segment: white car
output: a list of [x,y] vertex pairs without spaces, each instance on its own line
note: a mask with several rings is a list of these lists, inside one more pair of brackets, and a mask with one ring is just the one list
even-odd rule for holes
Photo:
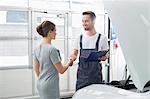
[[127,90],[123,89],[108,85],[100,84],[94,84],[83,88],[79,90],[74,94],[72,99],[150,99],[150,92],[140,93]]

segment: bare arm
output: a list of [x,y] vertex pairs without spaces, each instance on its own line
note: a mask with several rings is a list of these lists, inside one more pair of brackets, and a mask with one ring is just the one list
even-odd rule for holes
[[35,72],[37,76],[38,77],[40,73],[40,64],[35,62],[36,61],[33,61],[34,69]]
[[55,67],[58,72],[62,74],[68,69],[68,67],[72,65],[73,63],[74,62],[70,60],[69,63],[65,64],[63,64],[60,62],[56,64],[54,64]]
[[103,44],[102,42],[102,49],[100,50],[105,51],[107,51],[108,49],[108,51],[105,56],[103,56],[99,59],[102,61],[104,61],[108,59],[109,57],[109,49],[108,40],[106,36],[102,39]]

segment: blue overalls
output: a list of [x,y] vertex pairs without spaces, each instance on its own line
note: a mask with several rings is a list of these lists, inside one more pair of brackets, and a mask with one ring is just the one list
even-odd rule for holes
[[90,53],[96,51],[98,51],[98,47],[101,34],[100,33],[97,39],[95,49],[83,49],[82,46],[82,34],[80,37],[80,53],[78,66],[77,75],[76,92],[79,89],[92,84],[97,84],[102,83],[102,67],[100,61],[96,60],[98,61],[86,61],[86,59],[82,57],[84,56],[88,53],[87,52],[89,53],[90,51]]

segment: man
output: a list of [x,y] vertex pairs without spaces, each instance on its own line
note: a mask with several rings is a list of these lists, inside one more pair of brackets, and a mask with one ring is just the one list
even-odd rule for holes
[[87,11],[82,13],[83,17],[82,20],[82,24],[85,31],[77,40],[74,47],[72,55],[70,57],[71,60],[75,61],[79,52],[79,64],[77,72],[77,76],[76,89],[77,90],[84,87],[89,85],[94,84],[102,83],[102,67],[100,61],[104,61],[109,57],[105,55],[99,58],[99,60],[95,61],[86,61],[86,58],[84,58],[89,52],[100,51],[108,50],[108,44],[107,37],[104,36],[104,35],[97,33],[94,26],[96,17],[95,13],[91,11]]

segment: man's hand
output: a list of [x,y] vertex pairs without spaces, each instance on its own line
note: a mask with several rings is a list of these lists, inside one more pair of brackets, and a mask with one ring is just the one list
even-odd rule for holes
[[105,56],[100,57],[99,60],[104,61],[109,58],[109,52],[107,52]]
[[78,50],[76,49],[74,49],[73,52],[69,58],[71,60],[75,61],[77,57],[78,53]]
[[107,56],[103,56],[99,58],[101,61],[104,61],[109,58]]
[[76,59],[76,55],[72,54],[69,59],[73,61],[77,60]]
[[74,61],[70,59],[68,64],[70,65],[68,66],[72,66]]
[[105,56],[104,56],[100,57],[101,62],[102,61],[104,61],[108,58]]

